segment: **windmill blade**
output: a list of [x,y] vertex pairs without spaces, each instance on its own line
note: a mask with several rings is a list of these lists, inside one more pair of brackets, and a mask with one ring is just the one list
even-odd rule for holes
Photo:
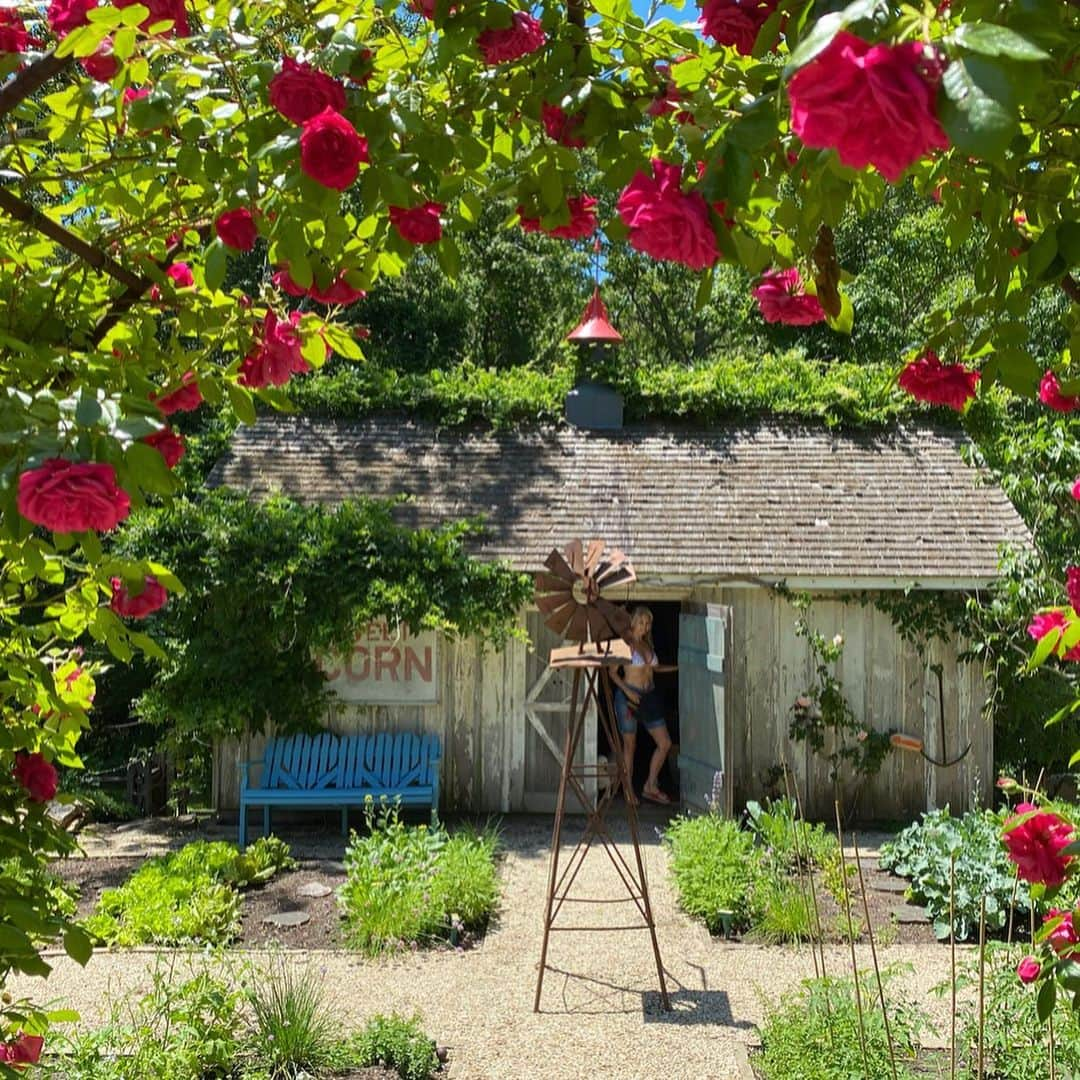
[[536,606],[542,614],[549,615],[568,603],[576,603],[571,592],[564,586],[561,591],[535,597]]
[[632,583],[637,580],[636,574],[631,566],[625,564],[607,571],[603,579],[598,579],[597,584],[601,591]]
[[611,628],[612,632],[611,636],[623,637],[629,632],[631,621],[629,613],[623,608],[600,596],[595,602],[595,609],[602,614]]
[[584,573],[584,560],[583,556],[582,543],[580,539],[575,538],[574,540],[570,541],[564,550],[564,557],[575,575],[580,578]]
[[585,641],[589,617],[589,608],[581,605],[576,605],[572,616],[563,632],[567,639],[573,641]]
[[573,571],[562,555],[557,549],[553,549],[546,559],[544,564],[555,576],[572,585],[576,579]]
[[589,639],[595,642],[601,642],[609,640],[612,636],[617,636],[608,619],[596,606],[587,609],[588,619]]
[[604,541],[594,539],[589,542],[584,564],[585,571],[591,570],[596,566],[604,549],[605,545]]
[[545,620],[545,625],[557,635],[565,635],[565,630],[573,615],[580,609],[576,601],[572,601],[560,608]]
[[539,572],[534,575],[534,582],[535,590],[539,593],[557,591],[561,590],[565,591],[571,587],[571,583],[562,577],[549,573]]

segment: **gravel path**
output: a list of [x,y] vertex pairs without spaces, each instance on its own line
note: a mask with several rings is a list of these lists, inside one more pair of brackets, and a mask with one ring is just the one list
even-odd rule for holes
[[[437,951],[372,962],[341,952],[246,953],[242,955],[260,967],[284,962],[314,965],[346,1028],[375,1012],[419,1012],[430,1035],[451,1048],[451,1078],[556,1080],[606,1075],[623,1078],[740,1078],[741,1048],[755,1038],[755,1026],[763,1017],[762,996],[771,999],[813,973],[810,950],[720,943],[677,909],[663,851],[652,827],[646,826],[644,853],[673,1011],[661,1013],[648,935],[644,931],[553,934],[541,1014],[532,1011],[547,869],[548,822],[522,818],[503,822],[505,896],[498,921],[479,946],[466,952]],[[89,1024],[102,1015],[108,995],[146,990],[159,955],[151,951],[109,952],[97,952],[85,971],[60,954],[47,984],[31,979],[15,980],[11,990],[77,1008]],[[880,962],[912,965],[901,981],[940,1018],[942,1004],[928,989],[948,976],[948,948],[896,945],[879,951]],[[613,896],[619,893],[609,861],[601,851],[592,852],[579,875],[574,895]],[[574,919],[625,921],[632,905],[578,906]],[[834,946],[825,951],[830,972],[842,972],[850,962],[847,948]],[[859,947],[859,965],[870,965],[869,948]],[[199,953],[177,965],[206,962]],[[619,845],[628,860],[633,852],[626,842]]]

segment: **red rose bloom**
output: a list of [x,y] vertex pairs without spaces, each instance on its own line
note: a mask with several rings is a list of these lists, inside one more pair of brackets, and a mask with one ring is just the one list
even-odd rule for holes
[[1010,858],[1017,866],[1020,878],[1032,884],[1041,883],[1051,887],[1060,885],[1064,882],[1071,857],[1062,855],[1062,850],[1072,841],[1072,826],[1055,813],[1044,811],[1035,812],[1026,820],[1010,829],[1008,825],[1019,817],[1037,810],[1034,805],[1026,802],[1017,805],[1015,814],[1005,821],[1007,830],[1002,836]]
[[681,167],[656,159],[652,161],[653,177],[639,171],[622,193],[617,204],[619,215],[630,230],[629,242],[632,247],[655,258],[679,262],[696,271],[712,266],[720,257],[706,202],[699,192],[684,193],[681,189]]
[[1073,952],[1079,940],[1074,923],[1073,912],[1052,908],[1043,918],[1044,926],[1056,919],[1061,919],[1049,933],[1046,939],[1056,954],[1061,955]]
[[190,37],[190,30],[185,0],[115,0],[114,7],[125,8],[137,2],[142,4],[148,8],[149,14],[140,25],[145,31],[155,24],[171,21],[173,26],[164,32],[164,36]]
[[360,136],[349,122],[332,108],[328,107],[304,123],[300,140],[301,168],[310,177],[324,186],[342,192],[355,181],[360,164],[368,161],[368,141]]
[[926,57],[925,46],[916,42],[894,45],[871,45],[846,31],[840,31],[828,47],[793,76],[789,84],[792,129],[808,147],[835,148],[842,163],[857,170],[873,165],[888,181],[895,183],[908,167],[934,149],[948,149],[949,142],[934,113],[939,68]]
[[712,38],[722,45],[733,47],[742,55],[747,56],[752,54],[755,41],[764,24],[776,9],[779,0],[705,0],[701,8],[700,24],[705,35]]
[[1074,412],[1080,405],[1080,397],[1063,395],[1060,391],[1060,385],[1055,374],[1051,371],[1047,371],[1044,375],[1039,388],[1039,397],[1043,404],[1056,411],[1064,413]]
[[118,58],[113,55],[113,43],[111,37],[106,37],[94,54],[81,58],[79,62],[88,75],[97,82],[110,82],[119,72],[122,66]]
[[249,251],[253,249],[257,240],[258,233],[254,218],[250,210],[242,207],[221,213],[215,223],[216,234],[226,246],[241,251]]
[[58,37],[62,37],[73,30],[88,23],[88,12],[97,6],[97,0],[51,0],[47,12],[47,21],[51,29]]
[[1070,604],[1075,612],[1080,616],[1080,566],[1071,566],[1067,567],[1066,588]]
[[44,1037],[20,1032],[15,1040],[0,1045],[0,1062],[12,1065],[20,1065],[35,1064],[39,1062],[44,1044]]
[[944,405],[960,413],[970,399],[974,399],[981,372],[971,370],[958,363],[944,365],[933,350],[926,350],[923,354],[905,366],[898,379],[899,386],[918,400],[933,404]]
[[1071,494],[1074,499],[1080,501],[1080,476],[1075,480],[1071,490]]
[[31,40],[23,22],[17,13],[9,8],[1,8],[0,13],[0,54],[21,54]]
[[[173,282],[174,288],[186,288],[194,285],[194,279],[190,266],[183,262],[176,262],[166,268],[165,275]],[[151,287],[149,295],[152,302],[157,302],[161,300],[162,294],[160,286],[155,284]]]
[[367,293],[350,285],[345,278],[346,270],[340,270],[325,290],[319,288],[315,280],[306,294],[312,299],[323,304],[349,305],[365,297]]
[[508,28],[490,28],[483,31],[476,37],[476,43],[482,54],[485,62],[490,65],[514,61],[542,48],[546,42],[546,36],[539,21],[532,16],[522,11],[514,11],[512,18],[512,25]]
[[[436,15],[437,5],[437,0],[410,0],[410,6],[414,11],[430,20],[434,20]],[[450,5],[447,10],[447,14],[453,14],[457,8],[453,5]]]
[[298,298],[308,296],[308,290],[296,283],[292,278],[287,266],[283,266],[274,272],[271,278],[273,284],[282,291],[291,296]]
[[181,459],[185,452],[184,438],[167,426],[161,430],[143,438],[142,441],[160,452],[168,469],[172,469]]
[[296,329],[301,319],[300,312],[292,312],[287,320],[279,320],[273,311],[267,313],[264,324],[261,343],[242,362],[238,381],[243,385],[253,388],[284,385],[294,373],[305,373],[311,369],[301,354],[302,341]]
[[15,779],[27,792],[32,802],[47,802],[55,796],[58,784],[58,777],[54,766],[45,759],[41,753],[21,751],[16,754],[12,772]]
[[583,148],[586,144],[585,139],[577,134],[585,119],[584,114],[580,112],[569,116],[560,106],[543,103],[541,107],[541,118],[548,137],[559,144],[572,148]]
[[[1049,610],[1051,611],[1040,612],[1033,616],[1027,630],[1030,636],[1036,640],[1040,640],[1052,631],[1064,632],[1068,625],[1068,620],[1063,612],[1059,610]],[[1064,653],[1062,659],[1073,662],[1080,661],[1080,642]]]
[[271,104],[282,116],[296,124],[303,124],[328,108],[341,112],[347,106],[344,88],[332,77],[306,63],[299,63],[288,57],[283,57],[282,69],[269,83],[269,99]]
[[164,606],[168,598],[168,592],[153,575],[145,575],[144,588],[138,595],[131,595],[120,577],[111,577],[112,595],[109,608],[119,616],[137,619],[143,619]]
[[543,229],[540,218],[529,218],[522,213],[522,207],[517,208],[521,218],[521,226],[525,232],[544,231],[553,237],[572,240],[588,238],[596,231],[597,219],[595,211],[597,200],[587,195],[568,197],[566,204],[570,212],[571,219],[569,223],[549,230]]
[[751,292],[757,301],[762,315],[766,322],[797,326],[813,325],[826,319],[826,314],[816,296],[805,293],[799,272],[795,267],[780,271],[769,271],[763,275],[760,283]]
[[130,496],[117,486],[114,466],[93,462],[73,462],[65,459],[53,458],[45,461],[41,467],[23,472],[18,481],[17,509],[28,520],[56,532],[75,532],[87,530],[107,531],[126,518],[130,511]]
[[440,215],[445,209],[444,204],[428,201],[421,205],[408,209],[396,206],[389,206],[389,217],[391,222],[401,236],[410,243],[418,245],[436,243],[441,238],[442,230]]
[[198,408],[204,401],[193,371],[187,371],[182,378],[180,387],[160,397],[150,396],[164,416],[180,411],[192,411]]
[[1041,965],[1037,958],[1033,956],[1028,956],[1023,958],[1017,968],[1017,974],[1021,982],[1026,985],[1036,981],[1041,973]]

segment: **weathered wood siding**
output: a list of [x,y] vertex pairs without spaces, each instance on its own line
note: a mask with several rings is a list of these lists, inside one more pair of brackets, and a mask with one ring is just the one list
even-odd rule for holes
[[[430,705],[375,706],[337,705],[329,709],[324,723],[338,733],[401,731],[438,734],[442,737],[441,808],[451,811],[504,812],[522,808],[524,775],[521,763],[525,755],[524,704],[526,668],[524,642],[514,640],[501,652],[483,648],[473,639],[462,641],[440,641],[438,660],[439,701]],[[235,810],[239,803],[239,761],[261,759],[266,740],[263,735],[251,735],[241,740],[225,740],[217,746],[214,759],[214,805],[220,810]]]
[[[845,651],[836,671],[856,717],[880,731],[897,730],[923,739],[928,752],[936,758],[955,757],[970,741],[972,750],[959,764],[945,769],[933,766],[916,753],[891,750],[878,776],[858,793],[855,812],[861,820],[900,820],[948,803],[955,811],[987,803],[994,777],[992,725],[981,716],[987,690],[982,668],[976,664],[956,664],[957,647],[934,643],[925,661],[899,637],[888,616],[872,607],[816,598],[809,616],[811,624],[827,637],[843,634]],[[788,736],[793,701],[815,684],[814,664],[808,643],[795,634],[797,613],[788,601],[769,590],[752,588],[698,588],[693,599],[732,606],[733,611],[728,682],[728,721],[734,726],[735,806],[763,795],[769,770],[786,762],[799,783],[808,816],[831,821],[834,809],[828,762]],[[937,682],[929,665],[943,664],[946,747],[941,746]]]

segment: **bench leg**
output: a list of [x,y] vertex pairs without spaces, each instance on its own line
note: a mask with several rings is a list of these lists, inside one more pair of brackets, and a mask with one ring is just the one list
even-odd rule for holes
[[348,836],[348,806],[342,806],[341,811],[341,832],[343,836]]
[[263,813],[263,836],[270,836],[271,820],[271,806],[265,805]]
[[243,851],[246,845],[246,823],[247,809],[246,805],[241,804],[239,816],[239,831],[238,844],[240,851]]

